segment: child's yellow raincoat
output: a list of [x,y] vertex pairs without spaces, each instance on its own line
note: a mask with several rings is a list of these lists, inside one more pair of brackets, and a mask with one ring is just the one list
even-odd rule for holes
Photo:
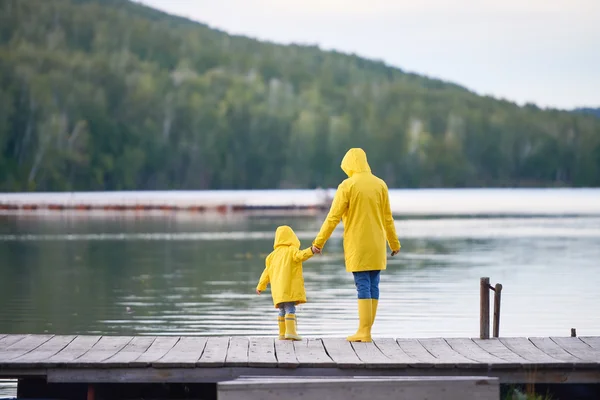
[[276,231],[274,243],[274,251],[268,255],[265,262],[266,266],[264,271],[261,276],[257,288],[261,292],[265,290],[270,282],[272,296],[275,307],[284,302],[293,302],[297,304],[306,303],[306,296],[302,268],[302,262],[308,260],[313,254],[311,248],[300,250],[300,241],[290,226],[279,226]]

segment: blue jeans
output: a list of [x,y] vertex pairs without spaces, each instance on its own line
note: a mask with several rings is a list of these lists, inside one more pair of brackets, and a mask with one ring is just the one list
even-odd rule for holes
[[278,306],[279,310],[279,317],[283,317],[287,314],[295,314],[296,312],[295,302],[285,302],[284,303],[280,303]]
[[358,295],[358,299],[379,299],[379,294],[380,270],[376,270],[372,271],[353,272],[355,283],[357,289]]

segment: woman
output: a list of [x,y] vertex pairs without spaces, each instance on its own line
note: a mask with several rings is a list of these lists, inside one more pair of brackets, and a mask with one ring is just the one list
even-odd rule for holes
[[378,304],[380,272],[386,269],[387,256],[386,251],[386,240],[392,251],[392,257],[400,252],[400,244],[396,232],[389,202],[388,188],[384,181],[372,174],[367,161],[366,153],[359,147],[348,150],[341,163],[341,168],[349,177],[339,185],[329,212],[313,244],[316,252],[320,252],[338,224],[343,218],[344,228],[343,240],[346,270],[353,273],[358,295],[359,328],[355,335],[349,336],[347,340],[353,342],[371,342],[371,328],[374,322]]

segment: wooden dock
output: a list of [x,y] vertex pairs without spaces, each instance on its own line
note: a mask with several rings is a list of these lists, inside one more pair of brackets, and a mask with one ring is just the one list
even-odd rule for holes
[[296,342],[278,340],[272,337],[131,336],[19,335],[0,334],[0,378],[44,378],[47,382],[74,383],[123,383],[220,382],[244,376],[300,376],[309,377],[360,376],[478,376],[498,377],[501,383],[600,383],[600,337],[555,337],[482,339],[454,338],[406,339],[376,338],[373,343],[350,343],[342,338],[311,338]]

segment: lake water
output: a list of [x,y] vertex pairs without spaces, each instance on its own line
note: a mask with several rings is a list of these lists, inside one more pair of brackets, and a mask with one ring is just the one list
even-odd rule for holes
[[[268,293],[258,296],[253,292],[264,265],[264,257],[271,251],[274,231],[278,225],[289,224],[296,230],[304,247],[309,245],[319,228],[325,214],[281,215],[232,214],[67,212],[28,212],[0,214],[0,333],[80,333],[160,335],[276,335],[276,313]],[[479,277],[489,276],[492,284],[503,283],[501,336],[530,336],[569,335],[573,326],[580,335],[600,335],[600,191],[507,191],[470,191],[486,199],[483,204],[466,195],[465,202],[456,201],[456,191],[437,191],[435,201],[427,202],[423,191],[413,191],[409,196],[423,198],[419,214],[399,216],[395,221],[402,246],[401,254],[391,259],[382,277],[380,306],[373,332],[375,336],[400,337],[470,337],[479,335]],[[357,325],[355,290],[352,277],[344,268],[340,227],[328,243],[323,256],[315,256],[303,265],[308,302],[298,308],[299,333],[306,336],[343,336],[354,332]],[[394,211],[402,211],[402,192],[394,193]],[[478,215],[466,216],[469,197]]]

